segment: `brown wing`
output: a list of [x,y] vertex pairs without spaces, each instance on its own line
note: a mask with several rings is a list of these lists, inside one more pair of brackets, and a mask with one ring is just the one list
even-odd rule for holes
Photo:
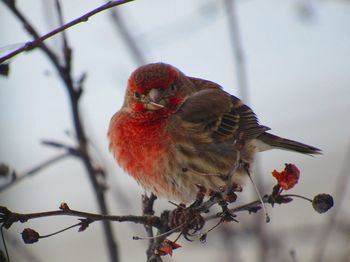
[[254,112],[239,99],[223,91],[220,86],[212,82],[206,80],[194,78],[189,78],[200,90],[188,98],[178,112],[181,118],[186,122],[195,124],[195,125],[199,132],[204,132],[215,141],[222,142],[230,140],[239,140],[243,141],[247,139],[254,139],[270,128],[260,125]]
[[205,176],[212,175],[221,177],[225,177],[237,163],[237,153],[240,149],[241,142],[244,143],[245,139],[252,139],[269,129],[259,124],[255,115],[249,107],[244,105],[239,99],[233,96],[216,87],[201,90],[189,96],[176,113],[172,115],[169,127],[169,131],[172,135],[176,143],[177,157],[177,162],[184,170],[188,170],[188,173],[201,174]]
[[187,77],[196,87],[199,92],[199,90],[210,89],[221,89],[223,88],[219,85],[211,81],[199,78],[191,77]]

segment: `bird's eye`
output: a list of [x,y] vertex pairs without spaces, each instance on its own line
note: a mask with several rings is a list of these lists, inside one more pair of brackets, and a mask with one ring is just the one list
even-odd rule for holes
[[177,90],[177,86],[173,84],[171,85],[170,86],[170,90],[172,91],[176,91]]
[[141,96],[137,91],[136,93],[135,91],[134,96],[136,99],[140,99],[141,97]]

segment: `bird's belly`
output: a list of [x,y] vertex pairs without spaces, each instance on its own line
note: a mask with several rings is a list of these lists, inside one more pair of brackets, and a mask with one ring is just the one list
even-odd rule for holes
[[[218,191],[222,187],[226,185],[226,180],[221,177],[236,164],[234,151],[226,150],[222,150],[211,152],[218,158],[212,159],[205,153],[214,150],[211,146],[207,148],[193,148],[192,155],[176,146],[180,142],[178,138],[170,137],[164,128],[164,125],[146,126],[137,126],[136,124],[130,123],[129,119],[124,118],[125,121],[116,122],[117,124],[116,132],[110,133],[110,142],[115,157],[119,164],[141,185],[148,191],[152,192],[158,196],[185,203],[195,200],[200,185],[210,191]],[[238,179],[239,175],[234,175],[234,180]],[[190,159],[188,163],[185,159]]]
[[[176,154],[176,149],[172,148],[169,144],[165,147],[160,147],[156,150],[149,148],[145,145],[141,148],[132,151],[128,150],[121,154],[117,157],[118,161],[131,176],[146,190],[152,192],[159,197],[184,203],[188,203],[195,200],[200,187],[204,187],[208,193],[211,191],[219,191],[226,186],[226,180],[222,178],[219,174],[214,174],[200,173],[193,170],[184,168],[178,161]],[[237,172],[233,177],[233,181],[238,184],[242,184],[242,175]]]

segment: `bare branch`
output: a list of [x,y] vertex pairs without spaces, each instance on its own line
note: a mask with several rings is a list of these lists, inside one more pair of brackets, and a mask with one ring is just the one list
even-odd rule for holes
[[[154,203],[157,198],[153,193],[152,193],[149,198],[146,194],[142,195],[142,211],[143,215],[154,215],[154,212],[153,207]],[[145,224],[144,226],[148,237],[150,238],[149,241],[149,246],[146,252],[147,258],[148,260],[152,255],[152,247],[154,244],[154,235],[152,226],[147,225]]]
[[[116,0],[114,1],[110,1],[83,15],[55,29],[49,32],[44,35],[39,37],[39,34],[32,34],[34,31],[31,33],[35,40],[29,41],[19,48],[0,58],[0,64],[4,62],[18,54],[32,49],[39,46],[47,39],[75,25],[83,22],[87,22],[90,17],[98,13],[113,7],[130,2],[135,0]],[[5,5],[7,5],[25,25],[29,25],[29,23],[24,23],[26,21],[25,17],[21,14],[15,6],[14,1],[8,0],[2,0]]]
[[[69,47],[68,40],[65,29],[62,31],[63,49],[63,53],[64,57],[65,65],[66,68],[68,73],[71,73],[71,67],[72,49]],[[60,26],[63,26],[64,24],[63,14],[60,2],[59,0],[55,0]]]
[[236,69],[236,73],[238,84],[239,92],[241,97],[243,101],[248,102],[247,74],[246,73],[245,63],[240,33],[239,28],[238,19],[236,9],[236,0],[225,0],[224,2],[228,20],[229,34],[231,39],[232,47],[234,54]]
[[[162,261],[161,256],[168,253],[163,249],[167,243],[173,243],[175,249],[179,246],[175,243],[181,235],[186,239],[191,241],[195,238],[202,240],[206,238],[207,234],[214,229],[226,222],[237,222],[235,213],[242,211],[247,211],[250,213],[255,213],[261,209],[261,200],[257,200],[244,205],[229,208],[230,203],[235,202],[236,198],[231,197],[238,191],[228,192],[212,192],[209,200],[203,201],[204,195],[199,191],[196,201],[189,206],[178,205],[173,211],[165,210],[158,216],[153,215],[153,204],[156,198],[154,195],[143,198],[143,216],[116,216],[84,212],[70,209],[66,203],[62,203],[59,210],[35,213],[23,214],[12,212],[5,207],[0,207],[0,226],[9,229],[13,223],[20,222],[26,222],[31,219],[55,216],[72,216],[79,217],[80,222],[71,226],[45,236],[41,236],[35,230],[28,228],[23,231],[22,236],[23,240],[27,243],[32,243],[36,242],[41,238],[48,237],[65,231],[75,227],[80,226],[79,231],[84,231],[92,222],[98,221],[132,222],[144,225],[149,233],[148,237],[134,237],[135,240],[142,239],[151,240],[147,252],[147,262],[158,262]],[[278,184],[274,186],[271,194],[263,196],[263,201],[272,205],[289,203],[293,198],[297,197],[310,202],[310,199],[297,195],[291,194],[282,195],[283,190]],[[223,212],[204,218],[201,214],[209,212],[209,208],[218,203]],[[201,233],[206,221],[211,219],[218,219],[218,223],[213,227]],[[167,237],[176,232],[180,232],[175,241],[168,240]],[[153,227],[157,229],[157,234],[153,236]],[[326,194],[318,194],[314,199],[320,196]],[[315,201],[313,200],[313,206]]]
[[67,204],[63,203],[62,202],[60,210],[48,211],[44,212],[32,213],[27,213],[25,214],[12,212],[5,207],[0,205],[0,221],[4,226],[5,228],[9,228],[13,223],[20,222],[24,223],[32,219],[55,216],[70,216],[89,219],[93,221],[104,221],[127,222],[131,222],[139,224],[151,225],[158,228],[159,222],[159,218],[156,216],[147,215],[141,216],[135,216],[131,215],[127,216],[119,216],[98,214],[85,212],[74,210],[69,208]]
[[118,10],[114,9],[112,10],[111,11],[111,16],[113,23],[125,42],[126,46],[129,50],[133,58],[137,65],[142,65],[146,63],[146,60],[141,48],[140,49],[140,44],[137,43],[133,37],[130,32],[132,31],[127,28],[127,25],[119,13]]
[[27,171],[20,175],[17,175],[8,183],[7,184],[0,187],[0,192],[1,192],[7,189],[21,181],[38,173],[47,167],[67,157],[72,155],[73,154],[69,151],[63,153],[53,157],[43,162],[31,169]]

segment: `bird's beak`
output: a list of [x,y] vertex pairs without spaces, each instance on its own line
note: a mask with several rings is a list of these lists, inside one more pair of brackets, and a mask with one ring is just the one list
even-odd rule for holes
[[151,89],[147,95],[149,100],[148,100],[146,105],[147,109],[152,110],[158,110],[164,108],[164,105],[160,104],[161,100],[162,102],[161,91],[160,93],[159,89]]
[[164,108],[164,105],[159,104],[154,102],[148,102],[146,106],[147,109],[152,110],[158,110]]

